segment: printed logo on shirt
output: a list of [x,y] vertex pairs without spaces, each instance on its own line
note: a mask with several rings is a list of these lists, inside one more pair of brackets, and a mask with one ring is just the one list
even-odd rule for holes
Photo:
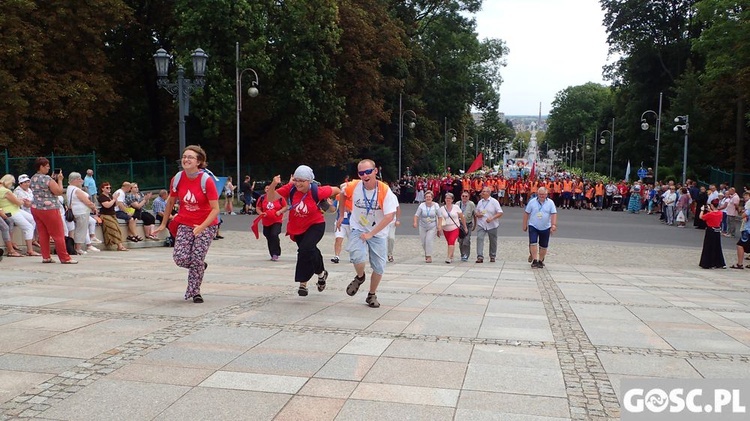
[[181,201],[181,206],[184,206],[185,210],[190,211],[198,211],[199,209],[196,198],[189,189],[184,196]]
[[307,216],[308,214],[308,208],[304,201],[301,201],[295,208],[296,217],[297,216]]
[[[354,202],[354,206],[361,209],[366,209],[368,208],[366,200],[361,198]],[[378,202],[377,198],[375,198],[369,207],[371,211],[377,210],[381,210],[381,208]]]

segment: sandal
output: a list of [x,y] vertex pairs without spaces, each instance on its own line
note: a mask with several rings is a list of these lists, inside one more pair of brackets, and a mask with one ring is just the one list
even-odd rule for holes
[[301,296],[307,296],[308,294],[308,290],[306,285],[303,285],[301,283],[298,289],[298,295]]
[[133,237],[137,243],[138,242],[145,240],[144,239],[144,238],[139,236],[135,236]]
[[744,266],[742,265],[736,264],[731,266],[730,267],[730,268],[735,269],[744,269]]
[[126,237],[127,241],[132,242],[137,242],[138,240],[133,236],[128,236]]
[[24,257],[24,255],[15,251],[6,255],[9,257]]
[[26,253],[27,256],[38,257],[36,256],[41,256],[41,254],[32,250]]
[[42,263],[53,263],[53,261],[50,257],[49,259],[44,259],[43,258]]
[[428,256],[428,257],[425,258],[425,262],[428,263],[432,263],[432,258]]
[[321,276],[318,277],[317,288],[319,292],[322,292],[326,287],[326,282],[328,275],[328,274],[327,270],[324,270]]
[[387,262],[394,262],[394,260],[393,256],[388,256],[387,260],[389,261]]
[[348,296],[354,296],[357,292],[361,285],[365,282],[366,278],[365,274],[361,278],[355,275],[355,276],[354,280],[350,282],[350,283],[347,287],[346,291]]
[[117,247],[117,251],[129,251],[129,249],[128,249],[122,245],[121,244]]
[[196,294],[198,295],[193,296],[193,302],[196,303],[203,303],[204,301],[201,295],[200,294]]

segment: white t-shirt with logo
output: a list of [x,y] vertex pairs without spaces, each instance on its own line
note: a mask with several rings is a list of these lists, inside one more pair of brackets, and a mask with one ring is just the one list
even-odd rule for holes
[[[355,187],[352,196],[352,211],[349,220],[352,230],[359,230],[365,232],[369,232],[387,215],[396,212],[398,205],[398,200],[395,194],[388,187],[383,203],[382,210],[378,201],[379,189],[384,187],[378,183],[374,190],[364,190],[364,182],[360,182]],[[388,236],[390,225],[388,225],[374,236],[384,238]]]

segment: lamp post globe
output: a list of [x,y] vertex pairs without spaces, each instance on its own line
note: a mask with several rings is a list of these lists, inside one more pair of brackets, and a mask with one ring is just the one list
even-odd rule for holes
[[649,124],[644,120],[641,124],[641,129],[644,130],[644,131],[649,129]]
[[254,85],[247,90],[248,95],[251,97],[257,97],[259,94],[259,90]]

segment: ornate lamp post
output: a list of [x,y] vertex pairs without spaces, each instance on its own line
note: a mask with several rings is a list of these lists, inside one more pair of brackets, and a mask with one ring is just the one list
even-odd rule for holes
[[[402,149],[403,127],[403,123],[404,115],[409,115],[414,121],[417,118],[416,113],[412,110],[402,111],[402,96],[400,93],[399,100],[399,139],[398,178],[400,179],[402,176]],[[409,124],[409,128],[414,128],[416,124],[413,120]]]
[[641,127],[644,131],[649,129],[649,125],[644,117],[648,114],[653,114],[656,119],[655,139],[656,141],[656,154],[654,172],[654,182],[658,181],[659,152],[660,144],[660,127],[661,123],[662,103],[662,93],[660,93],[659,102],[659,109],[658,113],[652,110],[648,110],[643,112],[641,116]]
[[462,157],[463,163],[463,168],[464,172],[466,169],[465,165],[466,149],[466,143],[467,139],[470,140],[469,145],[473,145],[474,141],[473,137],[469,136],[467,137],[464,131],[464,137],[462,150],[463,154],[463,159]]
[[173,58],[164,49],[160,48],[153,56],[158,76],[157,85],[163,88],[173,95],[178,102],[179,117],[178,121],[179,135],[179,153],[180,155],[186,146],[185,131],[185,116],[189,115],[190,94],[198,89],[202,88],[205,84],[204,78],[208,56],[202,49],[198,48],[191,54],[195,80],[186,79],[184,76],[185,71],[182,65],[178,65],[177,72],[177,82],[173,83],[168,80],[169,63]]
[[673,130],[677,132],[681,129],[685,131],[684,142],[683,159],[682,182],[683,186],[685,185],[686,179],[687,158],[688,154],[688,147],[689,125],[689,115],[685,115],[681,116],[677,116],[674,120],[676,124],[684,120],[684,124],[680,125],[676,125]]
[[251,86],[247,92],[250,97],[256,97],[259,93],[258,87],[259,85],[259,79],[256,71],[251,68],[239,69],[239,41],[236,44],[236,158],[237,172],[235,184],[238,185],[241,181],[241,169],[240,146],[240,114],[242,110],[242,76],[247,72],[251,72],[254,76],[254,80],[251,81]]

